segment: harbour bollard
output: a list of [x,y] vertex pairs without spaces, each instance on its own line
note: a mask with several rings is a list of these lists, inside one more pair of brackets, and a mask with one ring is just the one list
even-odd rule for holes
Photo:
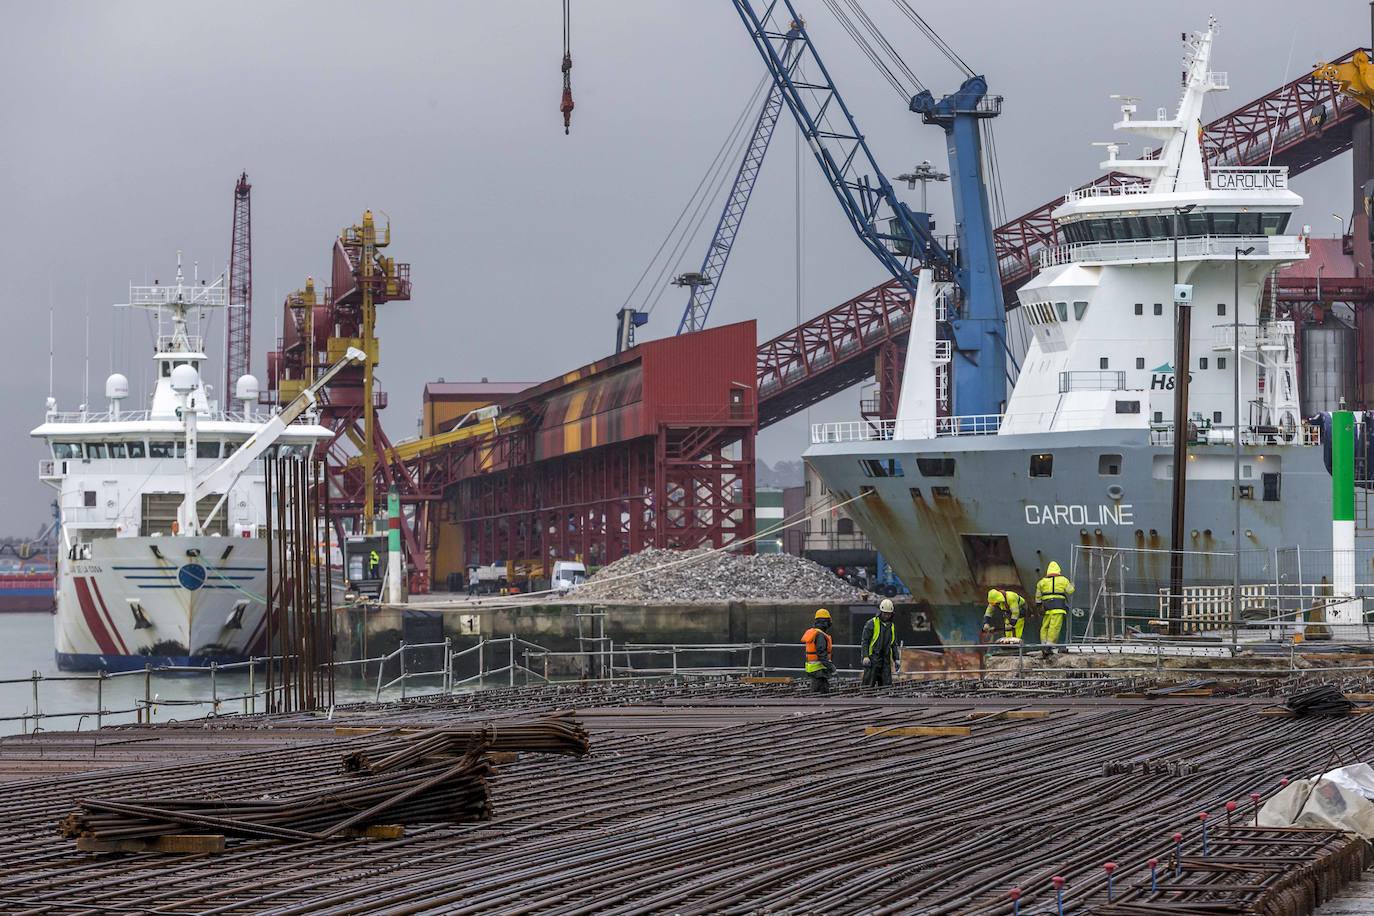
[[1181,845],[1183,838],[1183,834],[1175,832],[1172,838],[1175,845],[1175,877],[1181,876]]
[[1113,874],[1117,866],[1114,862],[1109,861],[1103,866],[1107,876],[1107,895],[1109,903],[1113,901]]
[[1280,785],[1281,789],[1286,788],[1289,784],[1289,780],[1286,776],[1280,779]]
[[1148,861],[1151,877],[1151,892],[1157,891],[1157,874],[1158,858],[1152,857]]
[[1207,823],[1208,817],[1208,812],[1204,811],[1199,813],[1199,818],[1202,827],[1203,855],[1205,856],[1209,855]]
[[1250,797],[1254,811],[1255,826],[1259,827],[1259,803],[1261,796],[1259,792],[1251,792]]
[[1227,822],[1227,826],[1231,826],[1231,820],[1233,812],[1237,809],[1237,805],[1235,801],[1228,800],[1225,804]]
[[1013,916],[1019,916],[1019,899],[1021,895],[1021,889],[1018,887],[1013,887],[1008,891],[1008,895],[1013,903]]
[[1056,891],[1056,903],[1058,916],[1063,916],[1064,911],[1063,906],[1063,887],[1065,883],[1065,877],[1056,875],[1051,879]]

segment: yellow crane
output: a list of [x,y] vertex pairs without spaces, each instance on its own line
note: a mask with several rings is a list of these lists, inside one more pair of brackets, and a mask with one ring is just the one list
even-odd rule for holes
[[1313,70],[1312,77],[1317,80],[1336,83],[1339,91],[1351,97],[1367,110],[1374,110],[1374,69],[1371,65],[1369,55],[1363,50],[1357,50],[1348,62],[1334,64],[1322,62]]

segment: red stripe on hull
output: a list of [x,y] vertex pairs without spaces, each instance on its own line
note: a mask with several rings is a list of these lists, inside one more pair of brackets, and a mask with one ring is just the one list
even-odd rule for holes
[[85,577],[74,577],[73,581],[83,616],[90,632],[103,654],[114,655],[120,654],[105,628],[95,607]]
[[109,623],[110,632],[119,645],[120,653],[126,655],[130,654],[119,630],[112,618],[111,614],[104,600],[96,580],[92,577],[89,584],[94,591],[97,601],[105,619]]

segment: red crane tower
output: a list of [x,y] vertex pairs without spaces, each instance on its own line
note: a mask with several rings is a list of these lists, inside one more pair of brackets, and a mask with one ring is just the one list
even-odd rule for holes
[[227,404],[234,395],[234,386],[238,378],[249,373],[251,353],[252,252],[251,239],[251,186],[244,171],[236,182],[234,193],[233,220],[229,266],[229,307],[226,312],[227,347],[222,401]]

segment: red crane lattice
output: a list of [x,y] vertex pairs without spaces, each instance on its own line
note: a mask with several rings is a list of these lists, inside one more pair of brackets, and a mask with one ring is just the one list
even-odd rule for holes
[[249,373],[251,357],[251,312],[252,290],[251,219],[251,186],[244,171],[236,183],[234,193],[233,221],[229,265],[229,307],[226,312],[227,347],[225,369],[225,384],[221,400],[227,404],[234,395],[234,386],[238,378]]

